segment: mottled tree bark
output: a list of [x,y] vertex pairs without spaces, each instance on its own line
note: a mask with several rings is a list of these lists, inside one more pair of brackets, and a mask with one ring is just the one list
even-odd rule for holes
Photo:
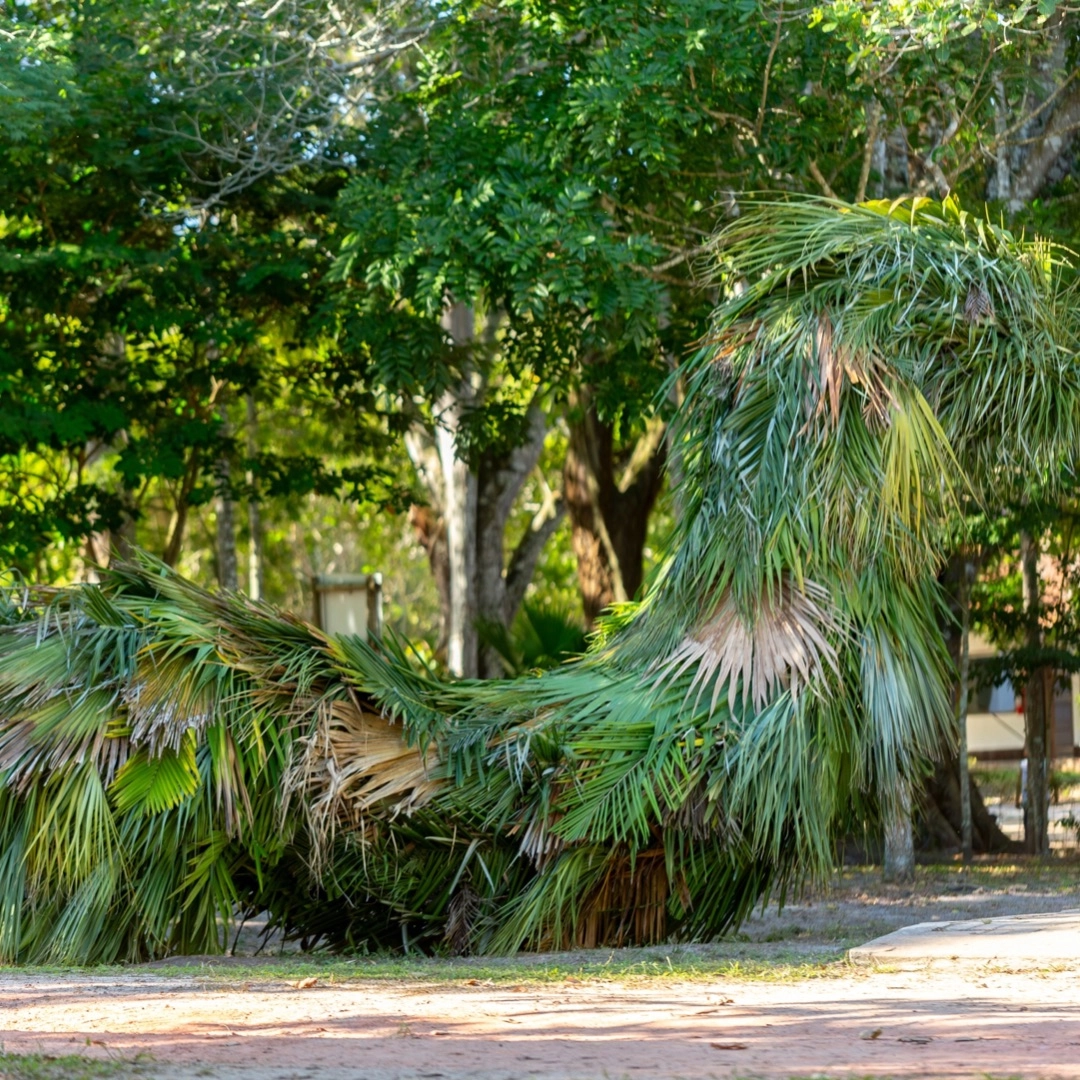
[[[558,523],[562,510],[557,503],[542,507],[507,563],[505,548],[506,527],[515,501],[530,474],[538,464],[547,430],[546,418],[535,401],[529,408],[527,432],[524,442],[506,455],[487,453],[480,460],[477,471],[476,586],[476,609],[478,622],[508,628],[521,602],[544,544]],[[502,662],[495,648],[480,642],[477,671],[480,678],[495,678],[505,673]]]
[[912,827],[912,791],[905,781],[901,781],[900,791],[894,792],[891,798],[886,800],[885,808],[885,857],[882,868],[882,877],[896,885],[902,885],[915,880],[915,837]]
[[196,450],[190,450],[185,470],[175,495],[174,508],[161,560],[169,567],[175,567],[182,549],[190,507],[189,500],[201,470],[200,453]]
[[[1048,691],[1048,683],[1052,685],[1052,674],[1040,666],[1031,671],[1026,687],[1024,708],[1026,749],[1028,762],[1027,799],[1025,810],[1025,849],[1032,854],[1046,854],[1049,850],[1048,825],[1048,794],[1047,725],[1051,695]],[[1021,559],[1023,574],[1025,608],[1027,615],[1026,646],[1031,649],[1038,649],[1042,643],[1040,619],[1041,596],[1038,573],[1038,543],[1026,530],[1021,535]]]
[[442,480],[442,507],[446,525],[446,542],[450,590],[449,623],[447,629],[447,664],[454,674],[469,679],[478,675],[478,653],[476,587],[476,523],[478,492],[475,477],[457,453],[457,439],[462,413],[470,398],[464,385],[455,394],[447,394],[440,403],[435,438]]
[[884,844],[883,877],[886,882],[900,884],[913,882],[915,875],[914,844],[912,821],[912,802],[910,788],[906,781],[901,781],[899,789],[884,802]]
[[[248,594],[254,600],[262,600],[265,594],[264,543],[263,528],[260,503],[255,497],[249,497],[247,504],[249,535],[248,558]],[[246,432],[248,458],[254,460],[258,449],[257,436],[257,414],[255,401],[253,393],[248,393],[246,400],[247,423]],[[249,471],[246,477],[249,489],[253,482],[253,474]]]
[[1071,91],[1063,94],[1057,102],[1043,130],[1028,153],[1021,168],[1013,179],[1007,205],[1011,214],[1023,208],[1043,190],[1055,165],[1071,148],[1080,124],[1080,83],[1074,83]]
[[216,544],[218,585],[224,590],[235,592],[239,590],[239,572],[236,541],[235,503],[227,494],[218,496],[216,500]]
[[[485,452],[470,465],[459,456],[458,439],[463,413],[480,399],[484,389],[475,378],[467,378],[439,402],[434,435],[414,430],[406,439],[407,450],[430,496],[430,507],[414,507],[409,516],[419,542],[424,546],[438,587],[442,617],[440,644],[450,670],[459,676],[489,678],[504,674],[497,651],[483,644],[479,628],[487,624],[508,628],[521,602],[543,546],[557,525],[563,509],[554,498],[540,510],[509,560],[505,548],[506,527],[517,496],[540,458],[547,429],[544,415],[537,402],[530,405],[524,441],[508,453]],[[474,336],[472,308],[456,304],[448,311],[445,323],[457,346],[471,348]]]

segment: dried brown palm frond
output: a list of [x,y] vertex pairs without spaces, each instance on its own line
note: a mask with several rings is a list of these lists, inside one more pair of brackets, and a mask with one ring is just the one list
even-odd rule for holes
[[808,430],[810,421],[828,411],[830,421],[834,427],[839,423],[842,397],[845,383],[861,387],[864,395],[863,410],[866,419],[884,423],[888,418],[889,405],[893,398],[884,379],[884,364],[871,353],[853,349],[837,341],[833,323],[828,314],[824,313],[818,317],[813,336],[813,353],[818,365],[817,380],[811,379],[811,398],[806,405],[807,421],[803,434]]
[[205,687],[193,689],[189,680],[182,679],[191,666],[178,656],[162,666],[145,657],[141,665],[141,678],[126,689],[123,697],[133,742],[147,747],[154,755],[165,749],[178,750],[185,731],[192,729],[201,731],[212,721],[214,700]]
[[709,621],[687,636],[659,668],[664,676],[674,679],[696,665],[688,696],[697,690],[699,695],[713,681],[712,709],[727,685],[730,699],[734,699],[740,687],[744,703],[759,711],[774,691],[789,689],[794,697],[813,680],[824,680],[828,670],[838,671],[837,651],[829,639],[839,632],[828,591],[809,581],[799,589],[786,576],[772,595],[762,595],[751,626],[747,624],[730,589],[726,590]]
[[98,736],[94,744],[93,750],[95,766],[103,782],[107,786],[111,784],[120,768],[125,764],[132,752],[131,742],[126,728],[118,724],[113,724],[111,732],[108,728]]
[[[581,948],[595,948],[601,945],[619,947],[629,942],[663,941],[668,929],[668,901],[671,890],[664,850],[655,848],[637,853],[634,858],[626,856],[610,859],[601,880],[584,900],[572,941],[564,943]],[[677,882],[676,886],[681,894],[685,889],[685,885]]]
[[711,364],[726,377],[730,377],[734,372],[733,359],[741,350],[752,346],[762,327],[759,321],[751,319],[727,327],[718,332],[707,334],[694,343],[695,347],[710,348]]
[[471,948],[474,930],[482,911],[482,901],[467,880],[458,887],[448,903],[446,927],[443,939],[455,955],[467,954]]
[[285,780],[284,803],[290,803],[295,795],[304,807],[314,843],[314,857],[317,861],[328,850],[339,827],[364,832],[365,818],[376,808],[382,820],[414,812],[430,802],[443,784],[434,774],[440,760],[433,745],[423,752],[405,741],[401,727],[355,697],[324,702],[319,706],[316,727],[311,736],[300,740],[300,755]]
[[[563,850],[564,844],[563,839],[552,830],[561,815],[536,814],[525,821],[520,843],[520,851],[541,870],[553,857]],[[518,831],[520,827],[510,830],[510,836]]]
[[969,286],[964,308],[964,314],[967,321],[973,324],[978,324],[984,321],[992,321],[995,316],[992,300],[984,286],[976,282],[972,282]]

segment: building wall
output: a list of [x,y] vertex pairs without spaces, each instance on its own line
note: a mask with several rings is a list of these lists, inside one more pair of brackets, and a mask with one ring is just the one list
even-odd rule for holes
[[[968,749],[970,754],[985,758],[1018,759],[1023,756],[1025,737],[1023,711],[1014,710],[988,711],[976,697],[974,710],[969,712],[967,718]],[[1054,697],[1050,752],[1053,757],[1072,757],[1080,752],[1080,709],[1076,706],[1080,695],[1080,682],[1076,675],[1063,685],[1056,688]]]

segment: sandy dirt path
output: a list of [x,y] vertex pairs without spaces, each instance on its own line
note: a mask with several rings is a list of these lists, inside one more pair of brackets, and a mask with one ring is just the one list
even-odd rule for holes
[[144,1054],[135,1074],[172,1080],[199,1076],[231,1080],[285,1080],[289,1078],[388,1080],[496,1080],[642,1077],[665,1078],[830,1076],[961,1077],[1080,1077],[1080,981],[1075,970],[1011,973],[984,967],[964,970],[846,971],[842,975],[787,982],[656,982],[638,985],[591,981],[527,986],[363,983],[297,989],[285,983],[244,987],[166,975],[0,976],[0,1040],[7,1052],[132,1058]]

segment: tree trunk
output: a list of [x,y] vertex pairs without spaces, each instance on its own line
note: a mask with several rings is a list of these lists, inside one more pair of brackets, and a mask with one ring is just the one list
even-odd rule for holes
[[958,775],[961,809],[961,849],[964,862],[970,862],[973,855],[973,844],[971,787],[968,762],[967,720],[970,676],[970,646],[969,635],[970,613],[970,588],[975,566],[965,561],[961,571],[961,584],[960,595],[962,630],[959,670],[960,687],[959,698],[959,736]]
[[[1048,772],[1046,731],[1051,696],[1048,692],[1049,672],[1041,667],[1031,671],[1026,688],[1024,706],[1026,747],[1028,764],[1027,797],[1025,809],[1025,849],[1032,854],[1045,854],[1049,851],[1048,828]],[[1038,649],[1042,643],[1040,619],[1041,598],[1038,571],[1038,543],[1030,534],[1025,531],[1021,533],[1021,557],[1023,576],[1025,608],[1027,615],[1027,648]]]
[[465,360],[460,367],[464,373],[458,386],[444,393],[436,407],[435,445],[440,483],[439,500],[445,524],[449,599],[445,634],[447,664],[452,673],[460,677],[473,678],[478,675],[478,642],[476,626],[476,532],[477,492],[476,477],[458,454],[458,437],[464,412],[475,403],[479,388],[471,363],[475,332],[475,312],[470,304],[454,303],[445,312],[442,325]]
[[652,423],[621,470],[615,454],[613,427],[600,420],[586,390],[575,403],[577,415],[570,424],[570,436],[564,471],[564,495],[573,530],[572,539],[585,618],[590,626],[607,606],[632,599],[640,587],[643,575],[643,557],[649,515],[661,488],[665,455],[664,427],[659,421]]
[[906,781],[901,781],[899,790],[885,801],[883,878],[886,882],[898,884],[914,882],[915,872],[911,790]]
[[134,507],[125,518],[119,529],[112,534],[112,554],[114,558],[121,560],[131,559],[136,547],[136,511]]
[[450,591],[449,562],[446,541],[446,525],[440,511],[436,508],[414,504],[410,507],[408,517],[417,541],[427,554],[429,566],[434,578],[440,606],[440,618],[439,637],[435,647],[436,655],[446,658],[447,638],[450,619]]
[[445,520],[449,591],[449,619],[446,633],[448,666],[454,675],[474,679],[478,673],[478,653],[476,587],[476,541],[477,483],[466,463],[457,457],[456,443],[464,404],[469,398],[463,385],[457,394],[446,394],[440,403],[438,425],[435,436],[443,484],[443,513]]
[[[477,475],[476,576],[477,587],[476,608],[478,624],[508,628],[520,604],[543,545],[558,523],[559,507],[550,505],[537,514],[507,566],[505,552],[505,530],[515,501],[529,475],[538,463],[547,431],[546,417],[535,402],[530,405],[527,438],[507,456],[485,454],[480,462]],[[478,651],[478,675],[482,678],[495,678],[505,673],[497,650],[482,643]]]
[[[441,399],[433,441],[417,430],[406,438],[408,452],[431,497],[431,507],[412,507],[410,521],[427,553],[439,592],[443,618],[440,639],[449,669],[459,676],[489,678],[505,673],[497,650],[482,644],[479,629],[485,625],[508,628],[522,600],[543,546],[557,526],[562,514],[561,501],[553,497],[545,502],[508,561],[505,549],[505,531],[515,500],[540,458],[547,430],[545,416],[535,401],[530,406],[525,440],[508,454],[484,453],[473,470],[457,456],[457,437],[463,412],[475,404],[483,390],[476,379],[468,379]],[[472,309],[457,304],[447,314],[447,327],[457,344],[464,346],[473,340]]]
[[1063,95],[1057,102],[1042,132],[1037,138],[1013,182],[1008,203],[1010,213],[1017,213],[1039,194],[1050,178],[1055,166],[1070,150],[1080,123],[1080,85]]
[[174,504],[174,508],[161,560],[169,567],[175,567],[182,549],[190,506],[189,500],[201,470],[201,460],[198,450],[190,450],[184,474],[179,485]]
[[[264,538],[260,504],[256,498],[249,496],[247,506],[249,533],[248,556],[248,593],[252,600],[264,599],[265,587],[264,556],[263,545]],[[247,455],[253,461],[257,453],[257,413],[253,393],[248,393],[246,399],[247,421]],[[250,490],[253,484],[253,474],[249,470],[246,479]]]
[[1010,205],[1012,192],[1011,175],[1009,160],[1009,148],[1007,144],[1008,116],[1008,107],[1003,77],[999,74],[993,79],[994,98],[995,139],[997,143],[995,151],[995,167],[990,197]]
[[[962,802],[958,760],[951,758],[936,764],[934,771],[925,782],[919,796],[920,846],[927,850],[953,852],[962,849]],[[969,774],[968,780],[973,852],[983,854],[1018,853],[1024,850],[1023,843],[1010,839],[1000,828],[995,819],[986,808],[976,782]]]
[[[86,538],[82,575],[84,580],[94,583],[99,581],[98,569],[110,566],[114,561],[130,559],[134,551],[136,539],[135,533],[136,521],[139,515],[138,492],[124,485],[118,491],[121,504],[121,519],[118,527],[94,532]],[[83,463],[83,468],[107,450],[103,443],[88,444]],[[117,435],[115,446],[127,446],[128,432],[122,431]]]
[[[224,590],[235,592],[239,590],[239,577],[236,538],[235,503],[227,493],[218,496],[215,501],[216,519],[216,537],[218,584]],[[228,462],[221,462],[219,467],[227,472]]]

